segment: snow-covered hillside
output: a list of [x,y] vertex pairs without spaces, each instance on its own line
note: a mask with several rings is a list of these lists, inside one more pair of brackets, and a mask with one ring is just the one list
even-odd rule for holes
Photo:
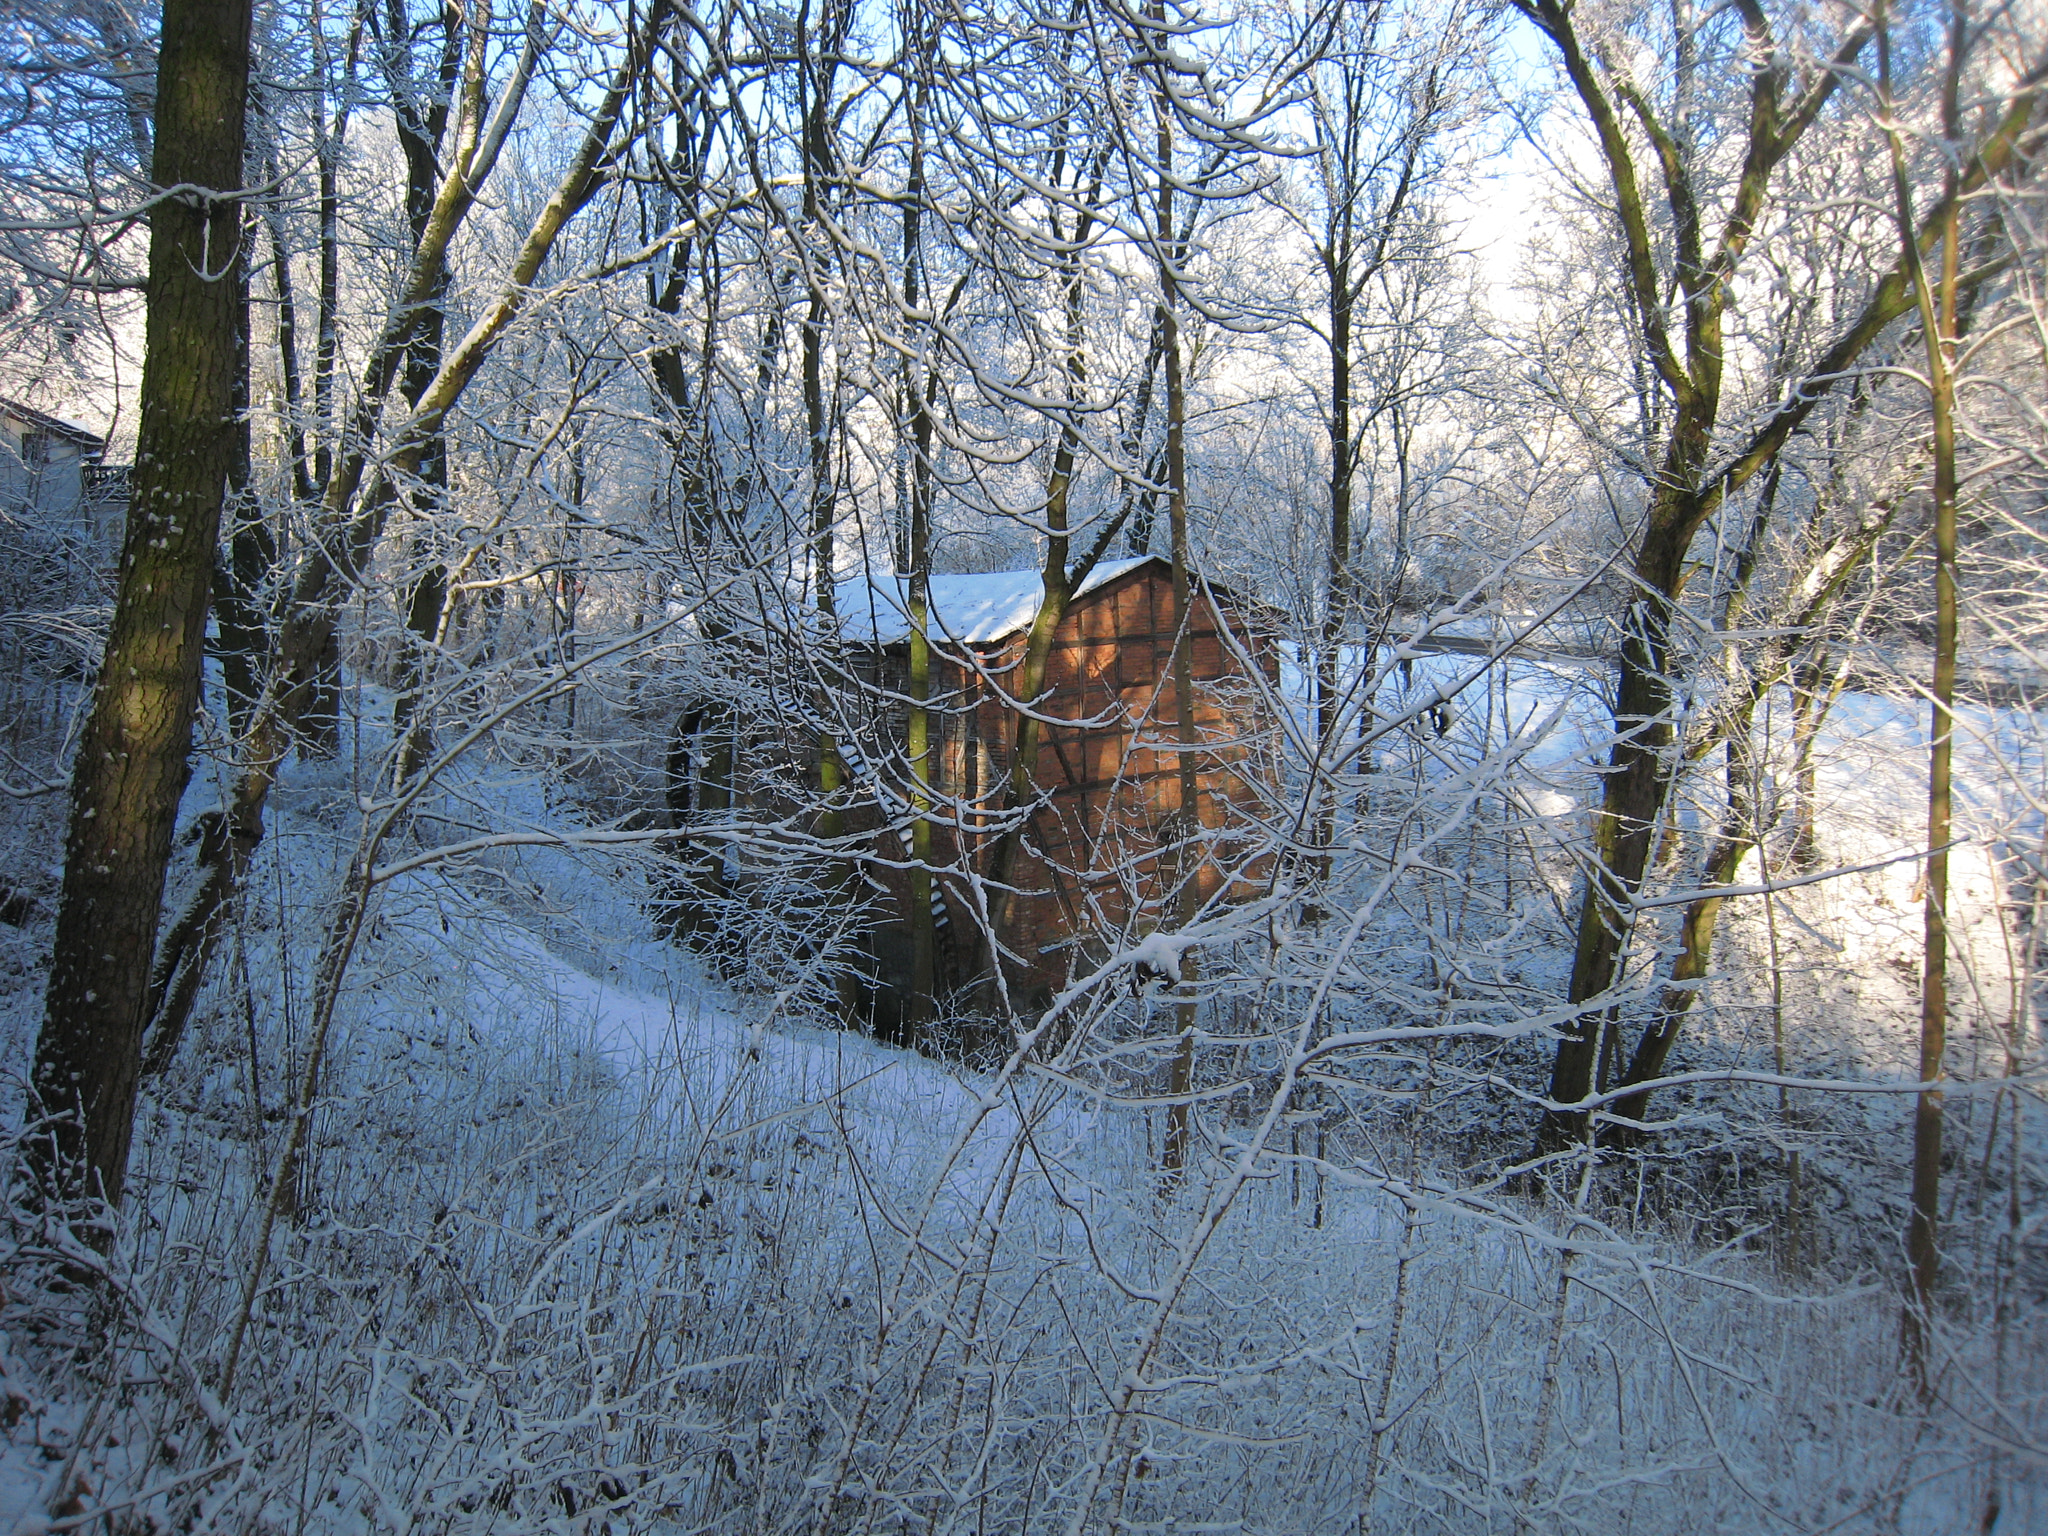
[[[1077,991],[1030,1051],[970,1072],[825,1027],[795,992],[734,991],[652,931],[648,866],[623,850],[503,846],[419,866],[380,885],[318,1069],[306,1156],[274,1189],[307,1059],[317,955],[360,812],[352,771],[330,763],[294,771],[221,976],[172,1072],[153,1086],[109,1276],[118,1349],[81,1355],[94,1290],[12,1291],[7,1304],[8,1445],[1,1517],[24,1535],[87,1523],[304,1531],[1687,1531],[1976,1529],[1995,1449],[2003,1533],[2048,1525],[2048,1489],[2025,1453],[2044,1362],[2031,1339],[1959,1317],[1936,1411],[1898,1391],[1896,1300],[1853,1261],[1809,1265],[1745,1230],[1710,1238],[1590,1179],[1562,1178],[1547,1203],[1512,1193],[1500,1165],[1415,1128],[1437,1094],[1454,1122],[1484,1085],[1446,1037],[1439,1071],[1388,1035],[1358,1048],[1381,1064],[1321,1078],[1284,1011],[1242,1042],[1243,1070],[1204,1096],[1187,1169],[1161,1172],[1165,1117],[1130,1065],[1167,1047],[1171,1006],[1114,988],[1102,1010]],[[1908,948],[1910,863],[1784,892],[1779,943],[1835,978],[1792,1013],[1799,1077],[1902,1080],[1906,999],[1888,969]],[[1851,697],[1834,717],[1823,828],[1829,858],[1862,864],[1911,847],[1910,708]],[[1806,1218],[1897,1230],[1855,1134],[1896,1141],[1902,1098],[1810,1095],[1780,1129],[1825,1193]],[[503,827],[577,832],[525,776],[478,765],[455,777],[413,858],[457,840],[458,806],[490,804]],[[1685,1065],[1768,1067],[1768,1028],[1737,1004],[1715,1010]],[[1684,1099],[1679,1121],[1732,1127],[1772,1090],[1721,1086]],[[1528,792],[1564,794],[1577,751],[1569,729],[1529,762]],[[54,1274],[62,1234],[15,1225],[10,1272]],[[1754,993],[1762,918],[1742,919],[1722,987]],[[37,993],[25,975],[8,997],[12,1060],[23,1059]]]

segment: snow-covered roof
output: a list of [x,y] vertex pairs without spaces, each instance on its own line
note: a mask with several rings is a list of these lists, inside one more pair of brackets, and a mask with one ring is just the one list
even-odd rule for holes
[[[1037,569],[962,575],[934,575],[930,580],[931,615],[927,629],[934,643],[992,643],[1027,628],[1038,610],[1043,590],[1041,574]],[[894,644],[909,636],[907,577],[890,575],[844,581],[837,586],[836,607],[845,638],[856,643]],[[1157,557],[1140,557],[1099,563],[1073,595],[1077,599]]]
[[0,416],[10,417],[31,429],[50,433],[89,451],[104,451],[105,439],[91,429],[79,423],[38,410],[6,397],[0,397]]

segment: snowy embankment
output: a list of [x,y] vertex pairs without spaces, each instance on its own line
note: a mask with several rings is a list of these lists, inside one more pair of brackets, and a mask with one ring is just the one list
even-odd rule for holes
[[[1183,1177],[1160,1175],[1161,1111],[1088,1094],[1028,1069],[971,1077],[791,1015],[785,997],[733,994],[649,931],[647,870],[614,851],[513,847],[421,867],[383,885],[338,1013],[305,1166],[273,1193],[292,1085],[303,1075],[311,966],[358,810],[344,767],[297,772],[193,1038],[148,1105],[115,1276],[122,1320],[113,1354],[70,1354],[87,1323],[75,1293],[9,1295],[6,1515],[19,1531],[73,1527],[318,1532],[883,1531],[1974,1530],[1993,1469],[2004,1497],[1998,1532],[2048,1529],[2048,1499],[2010,1406],[2040,1389],[2038,1350],[2003,1355],[1960,1333],[1946,1403],[1933,1414],[1896,1393],[1896,1306],[1882,1289],[1802,1296],[1738,1246],[1707,1254],[1616,1229],[1609,1213],[1538,1208],[1387,1147],[1319,1166],[1283,1134],[1252,1155],[1260,1108],[1218,1099]],[[1911,721],[1860,704],[1837,716],[1829,857],[1911,847],[1911,814],[1878,769],[1910,782]],[[498,824],[573,829],[529,784],[476,767],[435,807],[448,841],[486,805]],[[1586,751],[1567,726],[1533,760],[1531,793],[1571,794]],[[1896,936],[1799,907],[1804,925],[1889,956]],[[1501,719],[1542,718],[1511,675]],[[259,1264],[255,1246],[266,1201],[284,1213]],[[1802,888],[1798,902],[1845,901],[1848,884]],[[1900,1065],[1874,1046],[1861,1067],[1891,1077]],[[1901,866],[1852,880],[1910,883]]]

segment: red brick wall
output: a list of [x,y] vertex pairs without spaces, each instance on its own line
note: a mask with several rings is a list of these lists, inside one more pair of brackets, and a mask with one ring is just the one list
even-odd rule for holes
[[[1036,814],[1012,879],[1027,895],[1013,901],[1004,941],[1018,959],[1008,972],[1013,996],[1025,1001],[1101,959],[1120,930],[1144,931],[1168,919],[1173,870],[1158,853],[1163,827],[1179,806],[1178,733],[1171,673],[1173,630],[1171,580],[1161,565],[1145,565],[1076,601],[1057,633],[1039,713],[1094,724],[1045,727],[1033,777],[1051,798]],[[1272,640],[1235,622],[1236,645],[1224,645],[1210,603],[1197,596],[1190,623],[1198,734],[1207,745],[1197,761],[1198,819],[1217,839],[1199,854],[1193,877],[1198,898],[1253,896],[1270,871],[1250,827],[1270,779],[1275,722],[1260,708],[1238,649],[1246,649],[1268,681],[1278,680]],[[941,809],[934,831],[933,863],[943,869],[960,858],[950,797],[984,808],[963,814],[969,864],[984,868],[995,835],[988,826],[1005,793],[1018,718],[1008,695],[1025,642],[1021,634],[978,654],[987,676],[934,658],[934,778]],[[974,962],[978,930],[964,885],[942,875],[955,968]],[[907,963],[907,938],[900,932],[876,935],[876,962],[888,973]],[[907,911],[908,874],[871,866],[870,875]],[[881,663],[876,680],[900,690],[903,661],[898,654]],[[877,851],[895,860],[908,854],[885,835]],[[889,986],[907,985],[907,974],[882,977]]]
[[[1171,674],[1174,634],[1171,580],[1162,568],[1148,564],[1086,595],[1072,606],[1055,638],[1040,713],[1094,724],[1045,728],[1033,778],[1052,798],[1035,816],[1015,883],[1040,894],[1015,901],[1005,941],[1023,962],[1013,982],[1028,988],[1061,986],[1072,965],[1099,961],[1120,928],[1148,929],[1166,918],[1175,869],[1158,855],[1162,831],[1180,803],[1178,725]],[[1207,748],[1197,759],[1197,813],[1203,827],[1220,835],[1196,856],[1195,893],[1206,900],[1231,880],[1234,896],[1249,895],[1267,871],[1263,860],[1246,861],[1274,723],[1260,711],[1236,647],[1224,645],[1210,602],[1197,594],[1190,617],[1191,662],[1196,684],[1196,729]],[[1017,716],[983,684],[976,724],[984,741],[1013,742]],[[1271,644],[1238,621],[1237,640],[1270,681],[1278,675]],[[988,661],[996,668],[1022,655],[1021,636]]]

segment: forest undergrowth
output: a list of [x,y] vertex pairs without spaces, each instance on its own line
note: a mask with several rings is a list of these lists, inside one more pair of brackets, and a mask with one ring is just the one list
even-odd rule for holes
[[[5,1510],[17,1530],[332,1532],[918,1531],[2017,1531],[2048,1520],[2048,1491],[2027,1451],[2048,1379],[2013,1294],[1944,1319],[1932,1399],[1906,1391],[1898,1367],[1897,1208],[1872,1181],[1898,1095],[1820,1095],[1772,1120],[1767,1090],[1706,1084],[1674,1092],[1666,1135],[1635,1156],[1556,1163],[1540,1197],[1515,1184],[1542,1029],[1377,1054],[1321,1076],[1289,1068],[1289,1038],[1239,992],[1212,1005],[1221,1061],[1185,1169],[1161,1173],[1165,1110],[1146,1095],[1150,1001],[1106,984],[1064,1003],[1082,1023],[990,1066],[949,1065],[826,1027],[816,987],[731,984],[654,932],[658,874],[630,851],[509,848],[400,875],[379,887],[313,1080],[309,1010],[356,803],[341,763],[299,769],[186,1045],[144,1100],[128,1202],[105,1240],[13,1199],[5,1213]],[[1685,1065],[1768,1067],[1768,1031],[1735,995]],[[8,930],[7,1059],[21,1070],[39,998],[32,928]],[[450,791],[571,827],[527,779],[476,767]],[[306,1085],[314,1107],[302,1156],[285,1152]],[[1385,1022],[1360,1002],[1342,1028]]]

